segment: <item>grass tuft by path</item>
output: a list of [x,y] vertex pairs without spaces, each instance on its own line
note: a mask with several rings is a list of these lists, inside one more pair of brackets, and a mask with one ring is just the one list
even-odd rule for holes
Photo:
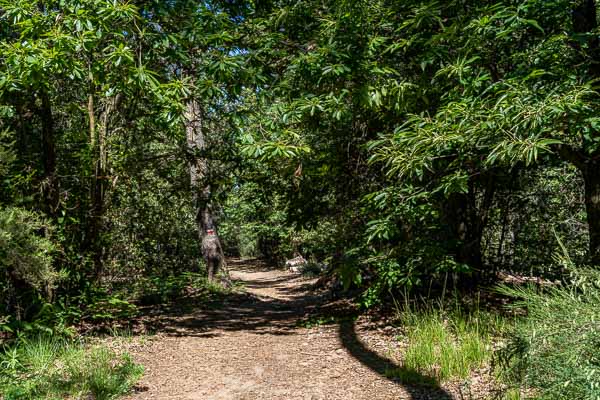
[[87,346],[81,343],[67,341],[40,336],[32,339],[23,340],[15,346],[5,351],[0,360],[0,392],[5,400],[62,399],[67,398],[92,398],[96,400],[108,400],[115,399],[128,392],[143,373],[143,368],[135,364],[127,354],[119,355],[102,346]]
[[405,334],[398,338],[405,343],[406,347],[402,359],[402,368],[391,370],[387,374],[409,384],[435,385],[457,379],[466,379],[475,371],[485,366],[493,356],[493,341],[496,335],[503,330],[503,321],[477,310],[471,313],[466,313],[460,310],[448,311],[431,307],[421,311],[403,310],[398,315]]

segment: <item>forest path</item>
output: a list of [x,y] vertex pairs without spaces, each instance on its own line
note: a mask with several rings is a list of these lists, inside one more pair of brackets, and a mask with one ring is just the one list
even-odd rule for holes
[[286,271],[265,268],[259,263],[233,259],[228,262],[232,279],[245,287],[244,293],[234,293],[216,308],[196,310],[187,314],[170,317],[162,322],[161,332],[142,345],[129,350],[136,361],[146,368],[136,394],[129,396],[129,400],[156,399],[341,399],[451,399],[450,395],[441,390],[407,387],[385,377],[385,371],[397,365],[385,355],[391,353],[393,344],[392,335],[380,330],[368,330],[351,320],[332,325],[322,325],[310,328],[303,327],[298,322],[327,308],[326,296],[310,291],[315,281]]

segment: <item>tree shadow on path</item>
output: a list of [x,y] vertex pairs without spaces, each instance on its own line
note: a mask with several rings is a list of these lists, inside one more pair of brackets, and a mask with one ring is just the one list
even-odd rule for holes
[[[356,331],[355,321],[350,319],[345,319],[340,322],[339,327],[339,334],[340,340],[345,349],[357,360],[367,367],[381,376],[390,380],[397,384],[402,386],[410,395],[412,400],[421,400],[426,398],[439,400],[454,399],[451,395],[438,385],[433,382],[432,379],[414,370],[410,370],[400,366],[390,359],[382,356],[367,347],[360,339]],[[402,371],[405,375],[414,377],[415,379],[436,384],[432,387],[407,385],[400,382],[396,379],[390,377],[390,371]]]
[[[438,383],[416,371],[405,369],[400,365],[370,349],[359,338],[355,321],[347,316],[355,314],[354,308],[348,306],[348,302],[332,302],[330,293],[313,290],[314,282],[283,271],[279,271],[272,276],[258,275],[242,281],[249,293],[232,292],[223,302],[211,307],[200,307],[191,312],[173,313],[164,311],[146,321],[153,330],[171,336],[199,337],[208,338],[226,335],[232,332],[246,332],[258,335],[302,335],[298,322],[309,319],[326,319],[330,317],[339,322],[338,335],[341,346],[345,348],[350,356],[383,378],[402,388],[411,400],[439,399],[444,400],[454,399],[449,393],[441,388]],[[260,264],[230,262],[230,268],[247,273],[274,271]],[[401,376],[409,376],[416,382],[426,382],[432,386],[411,385],[400,381],[392,371],[399,372]],[[265,287],[279,297],[265,296]]]

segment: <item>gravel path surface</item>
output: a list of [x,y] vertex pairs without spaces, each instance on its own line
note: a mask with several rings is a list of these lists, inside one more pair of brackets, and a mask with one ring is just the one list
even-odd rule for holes
[[144,345],[129,349],[136,361],[144,365],[145,373],[136,393],[130,396],[129,400],[156,399],[364,399],[450,399],[454,397],[442,390],[408,387],[385,377],[385,371],[398,365],[391,355],[398,353],[392,333],[350,320],[338,324],[303,327],[297,323],[322,311],[328,304],[326,297],[310,291],[315,281],[286,271],[268,269],[255,262],[234,259],[228,262],[232,279],[241,283],[245,288],[244,293],[235,293],[217,309],[199,310],[171,318],[158,335],[150,339]]

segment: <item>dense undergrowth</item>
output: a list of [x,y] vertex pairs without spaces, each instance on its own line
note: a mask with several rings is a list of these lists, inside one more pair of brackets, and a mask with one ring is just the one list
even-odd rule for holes
[[402,363],[399,368],[387,371],[388,375],[408,384],[435,386],[450,382],[459,382],[469,387],[472,375],[484,372],[490,395],[507,399],[570,399],[593,400],[600,398],[600,289],[600,274],[595,271],[578,271],[568,284],[549,286],[530,285],[502,286],[498,288],[499,294],[512,299],[502,315],[477,309],[468,311],[455,307],[427,306],[416,309],[405,307],[398,314],[398,323],[404,333],[398,339],[402,345]]
[[527,310],[527,315],[509,331],[507,346],[499,352],[499,358],[502,362],[502,370],[509,382],[524,389],[534,397],[542,399],[581,399],[592,400],[600,398],[600,273],[594,272],[578,272],[572,285],[546,288],[529,287],[511,288],[504,287],[500,291],[521,300],[514,305]]
[[82,398],[90,397],[99,400],[115,399],[129,392],[143,372],[143,368],[133,362],[127,353],[118,354],[106,347],[84,341],[80,333],[85,330],[89,334],[113,334],[122,328],[128,330],[135,319],[149,310],[175,307],[182,309],[205,305],[222,299],[230,290],[216,283],[208,282],[204,274],[188,272],[177,275],[146,277],[133,284],[116,289],[99,288],[57,305],[48,304],[32,323],[21,321],[9,321],[0,325],[5,331],[3,346],[0,356],[0,398],[7,400]]

